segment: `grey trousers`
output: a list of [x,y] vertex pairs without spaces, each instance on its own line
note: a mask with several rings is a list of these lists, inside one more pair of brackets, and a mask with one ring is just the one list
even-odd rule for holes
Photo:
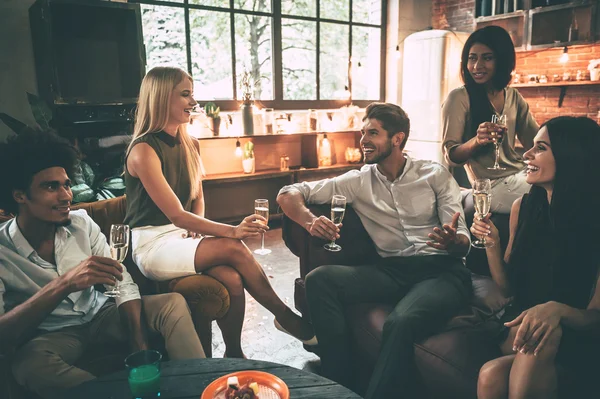
[[344,310],[348,305],[370,302],[388,303],[396,306],[384,323],[381,350],[365,398],[416,398],[414,383],[414,352],[413,343],[433,334],[438,330],[467,303],[472,293],[470,274],[459,259],[446,256],[419,256],[421,257],[388,258],[376,265],[354,266],[328,265],[313,270],[306,278],[306,290],[311,318],[319,344],[322,372],[324,376],[353,389],[352,363],[357,360],[351,358],[351,334]]
[[[87,349],[93,345],[108,345],[112,343],[128,341],[127,329],[121,322],[119,312],[116,305],[110,303],[105,305],[92,321],[83,325],[63,328],[57,331],[43,333],[35,337],[18,349],[11,361],[14,378],[19,384],[45,398],[54,398],[63,390],[95,378],[93,374],[73,366]],[[149,331],[159,333],[163,336],[170,359],[205,358],[204,352],[196,332],[186,301],[179,293],[142,296],[142,306]]]

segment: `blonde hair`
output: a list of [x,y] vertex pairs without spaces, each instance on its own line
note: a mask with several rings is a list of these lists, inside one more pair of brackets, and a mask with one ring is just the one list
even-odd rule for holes
[[[145,135],[159,132],[164,130],[168,123],[172,91],[184,79],[188,79],[193,82],[192,77],[182,69],[171,67],[155,67],[146,74],[141,84],[135,118],[132,140],[127,149],[127,156],[135,144],[136,139]],[[179,125],[178,130],[184,153],[184,158],[189,174],[191,184],[190,191],[192,199],[196,199],[200,191],[200,182],[202,171],[200,158],[194,141],[187,132],[185,125]]]

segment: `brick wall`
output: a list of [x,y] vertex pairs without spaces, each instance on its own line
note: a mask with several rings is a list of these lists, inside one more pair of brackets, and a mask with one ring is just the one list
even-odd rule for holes
[[432,25],[434,29],[448,29],[469,32],[473,30],[473,25],[475,9],[475,0],[433,0],[432,9]]
[[[538,122],[542,123],[550,118],[561,115],[587,116],[596,120],[600,107],[600,85],[568,87],[562,107],[558,107],[560,92],[560,87],[527,87],[518,89],[529,104],[532,113]],[[565,71],[569,71],[574,80],[578,69],[584,72],[589,80],[589,74],[587,67],[589,59],[600,59],[600,41],[593,45],[569,47],[569,61],[563,65],[559,61],[563,48],[546,49],[541,51],[517,52],[517,60],[516,73],[520,73],[522,81],[530,74],[546,74],[550,80],[555,73],[562,76]],[[435,29],[448,29],[469,32],[473,30],[473,21],[475,10],[475,0],[433,0],[432,25]]]

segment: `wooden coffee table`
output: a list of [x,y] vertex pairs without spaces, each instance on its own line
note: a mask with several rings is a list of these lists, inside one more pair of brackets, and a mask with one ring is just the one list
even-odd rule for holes
[[[361,399],[358,395],[346,388],[332,381],[309,372],[274,363],[254,360],[234,359],[196,359],[163,362],[161,376],[161,394],[160,398],[199,399],[205,388],[214,380],[226,374],[243,370],[261,370],[277,376],[286,383],[290,391],[290,399]],[[85,383],[66,391],[64,398],[75,399],[128,399],[132,398],[128,385],[126,369]]]

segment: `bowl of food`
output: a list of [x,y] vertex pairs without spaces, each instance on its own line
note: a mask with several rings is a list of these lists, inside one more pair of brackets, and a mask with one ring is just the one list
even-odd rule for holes
[[265,372],[253,370],[235,372],[223,376],[210,383],[202,394],[201,399],[289,399],[289,390],[286,384],[279,378],[274,375]]

